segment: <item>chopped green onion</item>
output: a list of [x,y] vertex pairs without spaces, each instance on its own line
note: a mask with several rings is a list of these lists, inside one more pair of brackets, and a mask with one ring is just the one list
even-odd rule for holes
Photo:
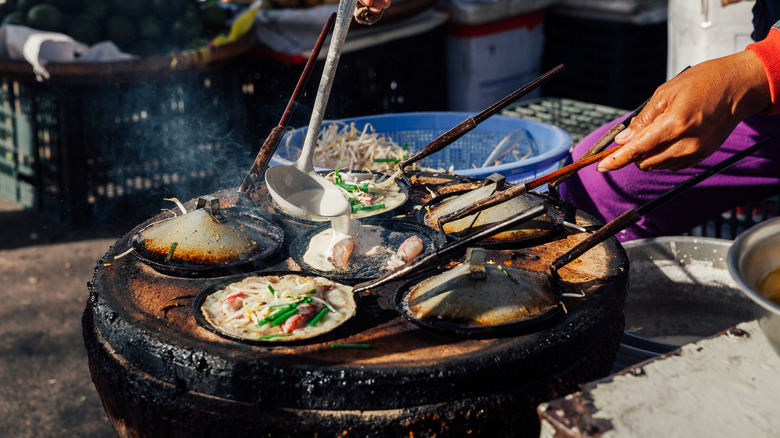
[[307,324],[307,325],[312,326],[316,325],[329,310],[329,308],[325,307],[319,311],[315,317],[310,320]]
[[331,344],[332,349],[333,348],[349,348],[366,349],[370,348],[370,344]]
[[351,184],[347,184],[340,182],[335,182],[334,184],[348,191],[358,191],[358,186],[356,185]]
[[261,336],[256,339],[259,340],[264,340],[276,338],[281,337],[291,336],[291,333],[283,333],[281,334],[273,334]]
[[367,182],[363,184],[363,186],[359,189],[364,192],[368,192],[369,188],[369,183]]
[[499,270],[503,272],[509,279],[517,285],[519,285],[520,284],[518,280],[513,277],[508,271],[506,271],[502,265],[497,265]]
[[341,184],[341,175],[339,175],[339,170],[337,169],[333,169],[333,182],[337,184]]
[[400,161],[399,160],[398,158],[375,158],[374,157],[373,162],[378,163],[391,163],[396,164]]
[[310,295],[315,294],[317,292],[316,288],[311,290],[307,293]]
[[165,260],[166,262],[170,261],[173,256],[175,250],[178,245],[178,242],[173,242],[171,245],[170,249]]
[[281,314],[279,315],[271,321],[270,321],[273,326],[277,326],[281,324],[286,320],[298,312],[300,310],[296,307],[290,309],[285,311]]
[[295,303],[290,303],[273,305],[268,308],[273,309],[279,309],[283,308],[285,309],[289,309],[297,305],[297,303],[293,302]]
[[275,311],[268,316],[257,322],[258,327],[263,325],[266,323],[271,322],[276,318],[280,316],[285,312],[293,308],[296,305],[292,303],[287,304],[279,305],[281,307]]
[[275,295],[275,291],[273,287],[269,284],[268,287],[269,291],[271,292],[274,297]]
[[407,150],[409,146],[408,143],[404,143],[402,146],[402,150]]
[[385,204],[366,205],[364,204],[357,204],[352,206],[352,212],[361,211],[366,211],[377,210],[385,208]]

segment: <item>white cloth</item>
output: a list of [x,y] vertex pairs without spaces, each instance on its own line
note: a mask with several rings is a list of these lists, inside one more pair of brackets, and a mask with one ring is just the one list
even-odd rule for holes
[[21,60],[27,60],[31,65],[38,81],[47,79],[51,76],[44,66],[48,62],[108,61],[134,59],[133,55],[121,52],[115,44],[109,41],[100,42],[90,47],[74,40],[70,37],[61,33],[45,32],[18,25],[5,25],[0,28],[0,58]]

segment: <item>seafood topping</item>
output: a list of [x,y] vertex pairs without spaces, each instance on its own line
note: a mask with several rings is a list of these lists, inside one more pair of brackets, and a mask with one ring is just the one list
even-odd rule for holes
[[209,295],[202,304],[201,311],[207,322],[220,331],[239,338],[258,340],[281,338],[288,340],[309,338],[331,330],[341,324],[355,313],[355,303],[352,294],[352,288],[321,277],[308,277],[296,275],[250,277],[230,285]]

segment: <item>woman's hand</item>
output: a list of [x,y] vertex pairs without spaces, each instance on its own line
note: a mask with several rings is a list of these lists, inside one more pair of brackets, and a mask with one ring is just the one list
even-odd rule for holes
[[391,3],[391,0],[359,0],[360,3],[368,7],[369,11],[373,13],[377,13],[389,7]]
[[623,147],[598,163],[598,170],[602,172],[619,169],[633,162],[643,171],[658,169],[680,170],[694,165],[714,153],[743,119],[768,107],[771,102],[768,81],[762,64],[754,52],[747,50],[739,53],[699,64],[683,72],[659,87],[643,110],[614,140]]

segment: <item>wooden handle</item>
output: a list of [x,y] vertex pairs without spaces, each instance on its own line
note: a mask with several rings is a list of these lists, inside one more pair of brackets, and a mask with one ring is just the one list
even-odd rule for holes
[[552,272],[556,272],[562,267],[569,263],[583,254],[593,247],[638,221],[642,216],[636,210],[632,209],[619,216],[590,235],[584,240],[562,255],[552,262],[550,266]]
[[276,150],[284,134],[285,130],[302,89],[306,84],[326,38],[332,27],[336,17],[336,13],[332,13],[326,22],[315,44],[299,79],[278,126],[273,129],[264,142],[249,171],[238,190],[241,193],[249,193],[260,176],[265,169]]

